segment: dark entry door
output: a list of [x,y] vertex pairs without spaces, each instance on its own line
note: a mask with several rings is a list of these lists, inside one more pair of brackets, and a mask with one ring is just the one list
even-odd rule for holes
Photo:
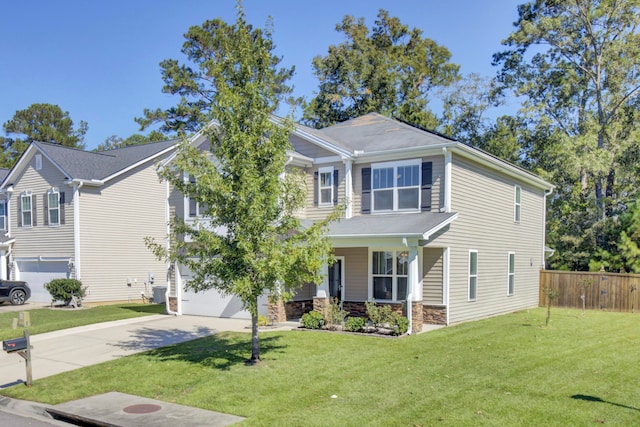
[[331,299],[337,298],[338,302],[342,302],[343,298],[342,291],[343,286],[342,267],[343,259],[336,259],[335,263],[330,266],[329,267],[328,282],[329,280],[329,291]]

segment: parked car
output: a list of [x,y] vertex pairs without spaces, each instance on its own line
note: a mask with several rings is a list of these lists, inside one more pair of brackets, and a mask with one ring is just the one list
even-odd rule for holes
[[18,281],[0,280],[0,304],[6,301],[10,301],[12,305],[22,305],[31,297],[31,291],[27,283],[23,281]]

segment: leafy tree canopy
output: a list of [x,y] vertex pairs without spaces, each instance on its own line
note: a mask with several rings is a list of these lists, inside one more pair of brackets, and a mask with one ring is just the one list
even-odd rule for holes
[[371,30],[366,26],[363,17],[357,20],[351,16],[345,16],[342,22],[336,25],[336,30],[344,34],[347,40],[336,46],[330,46],[327,56],[313,58],[314,74],[319,78],[319,92],[305,108],[303,120],[311,126],[320,128],[373,112],[377,112],[434,130],[439,122],[428,107],[429,98],[434,88],[447,86],[456,80],[459,66],[449,62],[451,55],[447,49],[428,38],[423,38],[422,31],[416,28],[410,29],[384,10],[380,10],[374,25]]
[[[182,135],[195,132],[211,117],[212,105],[218,89],[209,72],[227,58],[220,57],[228,52],[227,42],[236,29],[219,19],[207,21],[200,26],[191,27],[185,35],[185,41],[181,51],[187,58],[187,63],[181,63],[173,58],[160,62],[164,84],[162,92],[180,96],[180,101],[177,105],[166,110],[156,109],[145,109],[143,117],[134,119],[141,125],[141,131],[154,124],[160,124],[160,131],[165,134],[178,134]],[[293,91],[286,83],[294,73],[294,68],[278,68],[281,58],[271,54],[268,58],[263,58],[273,70],[271,81],[265,82],[280,100]],[[265,36],[264,32],[247,25],[248,29],[256,39]],[[270,37],[263,39],[265,49],[271,50],[275,47]],[[227,81],[232,86],[243,82]]]
[[124,139],[116,135],[109,136],[102,144],[98,145],[94,151],[103,151],[136,145],[165,141],[167,138],[164,134],[158,131],[151,131],[148,135],[134,134],[125,139]]
[[70,147],[84,148],[84,139],[88,126],[86,122],[80,121],[79,126],[74,129],[74,124],[68,112],[63,112],[59,106],[45,103],[36,103],[23,110],[17,111],[12,119],[3,124],[3,129],[7,137],[0,137],[0,143],[3,149],[3,153],[0,157],[0,167],[11,167],[32,141],[37,141],[58,144]]
[[[613,250],[605,232],[611,220],[622,214],[638,195],[639,135],[640,79],[640,35],[638,31],[640,20],[640,2],[636,0],[621,1],[603,0],[578,0],[574,1],[538,0],[518,6],[519,16],[515,30],[504,42],[508,49],[494,55],[494,64],[501,66],[497,81],[506,89],[525,100],[521,112],[528,127],[526,145],[529,164],[548,172],[548,178],[557,185],[550,207],[550,244],[556,246],[555,265],[571,265],[579,270],[588,268],[589,259],[598,249]],[[575,266],[575,259],[582,260]]]
[[304,202],[301,179],[294,169],[287,168],[287,151],[290,147],[289,137],[293,124],[289,119],[275,123],[272,116],[282,94],[289,91],[285,84],[290,72],[277,69],[279,59],[273,55],[272,35],[247,24],[242,8],[238,7],[237,21],[232,26],[217,19],[189,29],[183,51],[191,61],[198,61],[198,72],[185,72],[186,68],[174,61],[177,70],[182,70],[182,86],[193,88],[198,87],[199,98],[190,101],[191,116],[179,117],[182,121],[202,130],[210,142],[208,151],[199,150],[185,142],[181,146],[170,168],[163,169],[162,176],[178,190],[198,203],[202,219],[194,223],[176,218],[171,233],[188,237],[176,240],[168,254],[163,242],[146,241],[158,257],[167,257],[189,267],[194,274],[186,286],[198,291],[214,288],[223,293],[238,296],[252,316],[252,362],[260,361],[260,342],[258,334],[258,297],[266,292],[273,296],[289,297],[294,289],[306,283],[319,283],[322,264],[329,259],[330,247],[323,233],[326,222],[322,221],[304,230],[294,215]]

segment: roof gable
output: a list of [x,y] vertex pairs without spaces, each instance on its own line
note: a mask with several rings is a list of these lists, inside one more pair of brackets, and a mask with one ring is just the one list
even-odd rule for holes
[[72,180],[92,181],[100,183],[111,179],[138,165],[152,160],[166,152],[175,148],[176,144],[175,140],[132,146],[100,152],[93,152],[42,142],[33,142],[22,155],[18,162],[5,178],[2,185],[6,185],[22,171],[26,168],[31,158],[37,153],[41,154],[58,169],[67,179]]

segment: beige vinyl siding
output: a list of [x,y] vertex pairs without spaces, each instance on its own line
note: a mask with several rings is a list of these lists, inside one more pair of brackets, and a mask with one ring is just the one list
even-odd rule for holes
[[[452,211],[459,213],[458,219],[451,224],[449,231],[437,239],[438,246],[450,246],[450,279],[449,304],[450,324],[536,306],[538,302],[539,269],[542,264],[544,191],[533,187],[523,181],[517,182],[483,166],[472,163],[468,160],[453,155],[452,172]],[[478,268],[477,299],[473,302],[468,301],[468,267],[469,250],[478,250]],[[515,292],[513,296],[507,296],[508,272],[508,254],[511,250],[516,253]],[[522,187],[522,219],[520,223],[514,223],[514,187],[516,183]]]
[[368,248],[364,247],[358,248],[336,248],[334,251],[335,255],[344,257],[345,266],[344,267],[345,272],[344,283],[344,301],[366,301],[368,297]]
[[[87,301],[139,300],[141,291],[152,293],[152,286],[166,286],[166,267],[164,263],[157,260],[145,246],[144,237],[153,237],[159,242],[165,242],[166,234],[165,208],[166,184],[159,181],[154,165],[150,162],[133,170],[101,187],[93,188],[84,186],[80,191],[80,221],[82,281],[88,288]],[[154,285],[147,284],[149,271],[155,274]],[[127,278],[132,278],[132,286],[127,286]]]
[[323,219],[331,213],[333,212],[333,207],[320,207],[315,205],[314,202],[317,182],[315,180],[315,174],[319,169],[321,167],[332,167],[336,170],[338,170],[338,177],[339,181],[338,186],[338,203],[342,203],[345,199],[345,168],[343,162],[336,162],[321,165],[313,168],[309,168],[305,169],[306,174],[305,176],[306,198],[304,213],[302,215],[303,218],[314,220]]
[[312,283],[310,284],[304,284],[296,290],[293,297],[293,301],[304,301],[312,299],[316,296],[317,290],[317,286]]
[[[65,176],[43,156],[42,161],[42,170],[36,171],[34,167],[36,158],[32,158],[21,176],[14,177],[14,190],[10,200],[10,219],[11,237],[16,239],[13,249],[13,258],[30,257],[66,257],[73,258],[74,253],[73,234],[74,223],[73,212],[73,189],[65,183]],[[60,216],[64,223],[57,226],[46,225],[45,218],[48,214],[45,208],[44,200],[46,193],[54,187],[58,188],[59,192],[64,192],[65,203],[60,205]],[[32,216],[34,225],[30,227],[18,227],[19,221],[21,194],[26,191],[32,191]]]
[[443,252],[441,248],[423,248],[423,302],[427,304],[443,304]]
[[316,159],[318,158],[338,156],[338,155],[334,153],[322,148],[315,144],[309,142],[295,135],[290,135],[290,141],[295,151],[305,156]]

